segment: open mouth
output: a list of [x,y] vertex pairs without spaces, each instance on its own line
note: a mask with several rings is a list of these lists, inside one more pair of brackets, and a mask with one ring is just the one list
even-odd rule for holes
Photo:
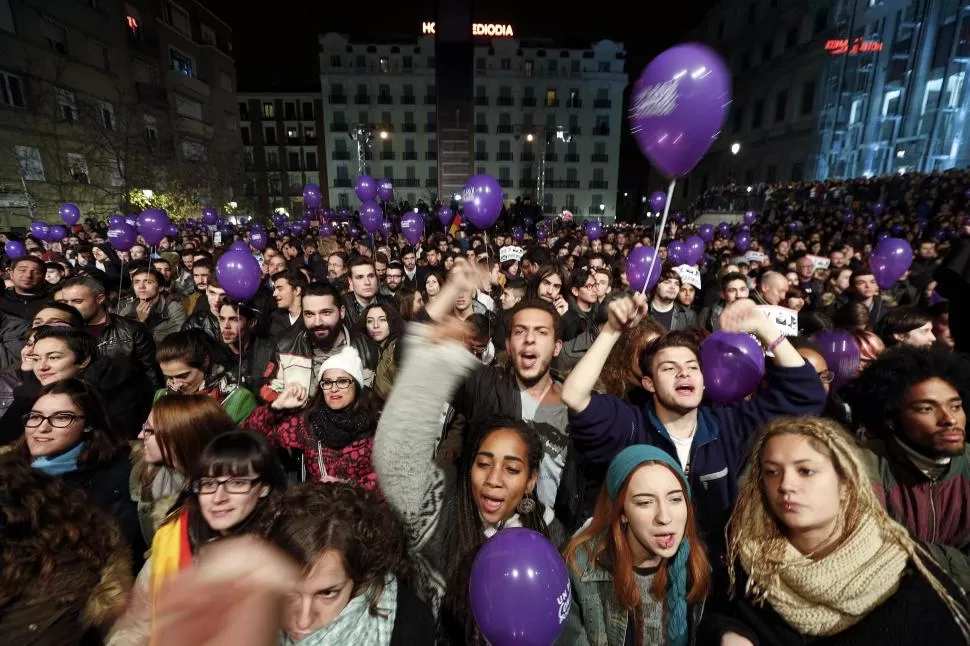
[[695,393],[696,389],[694,385],[687,383],[683,383],[676,386],[675,389],[678,394],[687,395],[692,395]]
[[501,507],[504,501],[501,499],[482,494],[481,498],[483,510],[488,513],[496,513]]
[[519,354],[521,366],[525,369],[529,369],[533,368],[537,365],[538,361],[538,355],[534,353],[530,352],[524,352]]
[[667,550],[673,548],[676,539],[676,535],[672,533],[666,533],[664,534],[659,534],[655,535],[655,539],[658,545],[662,549]]

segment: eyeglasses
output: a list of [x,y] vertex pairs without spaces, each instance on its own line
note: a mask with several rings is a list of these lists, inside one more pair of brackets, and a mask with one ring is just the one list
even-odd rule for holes
[[827,370],[817,373],[822,384],[831,384],[834,380],[835,375],[834,371],[830,370]]
[[343,390],[347,389],[352,385],[353,381],[351,378],[342,377],[337,379],[325,379],[321,380],[320,385],[321,389],[326,390],[338,389]]
[[30,428],[36,428],[46,421],[54,428],[67,428],[76,421],[84,418],[84,416],[68,412],[56,412],[49,416],[45,416],[38,413],[31,412],[23,416],[22,420],[25,427]]
[[244,494],[250,492],[260,480],[259,476],[254,478],[230,478],[221,480],[213,478],[202,478],[192,483],[192,491],[197,494],[206,495],[211,495],[216,493],[220,486],[224,486],[226,492],[230,494]]

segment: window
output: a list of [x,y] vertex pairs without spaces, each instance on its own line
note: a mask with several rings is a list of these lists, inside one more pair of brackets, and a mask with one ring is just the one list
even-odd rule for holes
[[151,151],[157,151],[158,147],[158,142],[157,121],[156,117],[149,115],[144,115],[144,120],[146,143],[148,147]]
[[379,68],[381,73],[388,73],[390,68],[389,61],[388,57],[379,57]]
[[181,7],[172,2],[167,2],[166,7],[166,15],[168,23],[177,30],[191,38],[191,22],[188,12]]
[[752,112],[752,118],[751,125],[752,129],[760,128],[763,120],[764,104],[764,99],[758,99],[754,104]]
[[331,67],[340,67],[341,65],[341,57],[338,55],[331,55],[330,59],[330,63]]
[[545,105],[548,107],[554,107],[558,105],[558,101],[557,92],[555,89],[548,89],[546,93]]
[[355,66],[359,68],[362,68],[366,66],[366,59],[364,55],[357,55],[355,61]]
[[25,146],[14,146],[22,179],[28,181],[46,181],[40,150],[36,148]]
[[788,91],[784,90],[776,94],[774,121],[776,123],[781,123],[786,119]]
[[406,179],[411,180],[416,179],[416,168],[413,166],[406,166]]
[[815,81],[808,81],[803,86],[801,98],[800,115],[803,116],[808,116],[813,112],[815,95]]
[[88,59],[91,64],[100,69],[105,70],[109,69],[109,52],[106,46],[101,42],[93,40],[88,40]]
[[62,25],[45,16],[42,21],[41,28],[42,35],[47,41],[50,48],[60,54],[67,54],[68,50],[68,41],[66,28]]
[[249,119],[248,106],[248,102],[239,102],[238,107],[240,119],[244,121],[248,121]]
[[18,76],[0,70],[0,104],[9,107],[16,107],[20,108],[25,107],[25,103],[22,79]]
[[270,145],[276,145],[276,130],[275,126],[264,126],[264,140],[265,144]]
[[274,170],[274,171],[279,169],[279,158],[278,151],[274,150],[265,150],[265,162],[267,170]]
[[244,145],[252,145],[250,128],[247,126],[243,126],[240,130],[241,137]]
[[207,156],[207,148],[203,142],[195,141],[183,141],[181,147],[183,156],[186,160],[195,161],[205,161]]
[[221,71],[219,74],[220,86],[224,91],[232,93],[233,91],[233,81],[232,77],[228,73]]
[[302,101],[302,120],[313,120],[314,118],[313,104],[312,101]]
[[66,89],[56,88],[56,99],[60,115],[63,120],[73,124],[77,120],[77,112],[74,94]]
[[275,119],[275,107],[274,102],[271,101],[267,102],[262,102],[262,110],[263,118],[270,119]]
[[486,69],[486,60],[483,58],[476,58],[476,70],[479,71],[485,71]]
[[112,104],[102,101],[98,101],[101,123],[104,128],[111,131],[115,130],[116,121],[114,108]]
[[503,70],[511,70],[511,60],[507,58],[503,58],[500,62],[500,69]]
[[534,64],[532,60],[528,60],[524,62],[523,70],[526,77],[532,77],[534,70]]
[[403,69],[408,70],[413,69],[413,56],[403,56]]
[[79,183],[85,184],[89,184],[90,180],[88,168],[86,160],[83,154],[73,153],[67,153],[67,157],[68,169],[73,179]]
[[204,107],[203,103],[181,94],[174,93],[174,101],[177,115],[200,121],[204,120]]
[[610,63],[606,61],[601,61],[597,63],[597,71],[600,73],[610,73]]
[[314,171],[318,170],[317,163],[317,156],[316,152],[307,151],[305,154],[305,170],[310,171]]
[[742,105],[735,103],[732,116],[732,134],[740,133],[743,127],[744,109]]
[[287,153],[287,166],[288,170],[300,170],[300,156],[299,152],[292,151]]
[[268,181],[268,192],[270,196],[277,197],[281,195],[281,177],[271,177]]
[[290,126],[286,128],[287,138],[287,143],[291,145],[299,143],[299,139],[298,128],[295,126]]
[[200,26],[201,40],[204,45],[215,46],[217,45],[217,39],[215,30],[209,25],[202,23]]
[[124,186],[125,182],[124,173],[124,161],[121,159],[113,159],[110,165],[110,171],[109,182],[111,186],[118,187]]
[[170,50],[171,69],[180,73],[188,77],[192,77],[193,75],[194,64],[191,58],[173,49]]
[[316,140],[315,127],[304,127],[304,139],[306,144],[315,144]]
[[238,121],[236,117],[232,114],[227,112],[224,116],[224,125],[226,129],[235,132],[239,130]]

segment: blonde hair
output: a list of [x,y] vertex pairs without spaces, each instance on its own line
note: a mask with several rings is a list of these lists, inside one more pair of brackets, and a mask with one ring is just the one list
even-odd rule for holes
[[874,519],[886,542],[900,547],[930,584],[953,615],[956,623],[970,641],[970,625],[962,604],[955,600],[940,580],[926,566],[934,560],[910,535],[907,529],[890,518],[875,493],[859,454],[859,447],[851,436],[836,422],[824,418],[798,417],[776,419],[763,427],[754,444],[750,472],[740,488],[736,504],[725,531],[727,543],[728,569],[731,591],[736,585],[736,564],[740,558],[743,545],[747,545],[753,555],[746,591],[756,604],[764,603],[783,565],[786,547],[785,528],[768,506],[761,463],[766,445],[772,438],[784,435],[796,435],[806,438],[813,448],[829,458],[846,492],[843,508],[842,536],[848,536],[867,518]]

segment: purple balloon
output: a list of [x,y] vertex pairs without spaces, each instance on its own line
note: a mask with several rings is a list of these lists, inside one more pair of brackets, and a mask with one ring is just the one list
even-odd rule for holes
[[734,239],[734,243],[736,250],[740,253],[745,253],[750,248],[752,240],[750,235],[745,232],[739,232]]
[[249,245],[245,241],[241,240],[237,240],[232,243],[228,248],[227,252],[239,252],[250,253]]
[[720,222],[717,226],[717,231],[721,236],[726,237],[730,234],[730,224],[726,222]]
[[403,234],[409,244],[413,246],[420,240],[424,233],[424,221],[418,213],[412,211],[406,213],[402,216],[400,225]]
[[378,181],[377,195],[381,201],[386,202],[393,200],[393,182],[389,179],[384,178]]
[[366,201],[361,205],[360,212],[360,217],[361,225],[367,233],[372,235],[379,232],[383,218],[383,213],[379,205],[376,202],[372,201]]
[[687,43],[670,48],[652,60],[644,70],[632,91],[630,102],[630,116],[633,132],[641,149],[654,166],[667,176],[673,178],[685,175],[699,162],[721,130],[731,101],[730,74],[722,59],[713,49],[697,43]]
[[706,246],[704,240],[699,236],[691,236],[685,241],[683,258],[684,264],[695,265],[699,263],[704,256]]
[[136,227],[137,225],[137,217],[133,216],[126,216],[124,219],[126,224],[127,224],[132,227]]
[[125,220],[123,216],[117,214],[107,217],[107,223],[109,227],[117,226],[125,222]]
[[685,264],[685,244],[678,240],[674,240],[669,243],[667,247],[667,251],[668,259],[675,265],[680,265]]
[[355,226],[349,226],[348,232],[351,238],[356,239],[360,237],[361,233],[360,229]]
[[80,210],[74,203],[65,203],[60,205],[59,210],[59,215],[67,226],[74,226],[80,219]]
[[447,206],[441,206],[438,210],[438,217],[443,227],[448,227],[454,218],[454,214],[451,208]]
[[122,223],[108,230],[107,235],[108,240],[114,249],[121,251],[127,251],[137,242],[137,234],[135,228],[127,223]]
[[177,225],[171,222],[168,226],[166,233],[168,237],[178,238],[180,234],[180,231]]
[[244,301],[253,297],[259,288],[261,279],[261,270],[258,262],[251,252],[247,251],[230,251],[226,253],[219,259],[216,269],[218,279],[226,294],[233,298]]
[[704,224],[699,227],[699,237],[706,243],[711,242],[714,238],[715,234],[715,230],[713,225],[709,224]]
[[755,211],[751,210],[747,210],[743,216],[743,220],[744,224],[750,226],[754,224],[757,216]]
[[542,243],[546,242],[547,238],[547,232],[543,229],[541,229],[537,231],[537,233],[536,238],[538,242]]
[[877,283],[881,289],[887,289],[893,286],[909,269],[913,259],[913,251],[910,243],[902,239],[888,237],[879,241],[872,253],[869,260],[871,269]]
[[650,265],[656,250],[650,246],[641,246],[632,250],[627,259],[625,270],[630,287],[636,291],[643,292],[651,290],[658,282],[661,274],[662,264],[659,258],[654,262],[653,268],[650,272]]
[[138,232],[145,240],[150,245],[157,245],[168,234],[168,227],[170,223],[166,213],[159,209],[150,209],[143,212],[138,219]]
[[10,259],[16,259],[27,255],[27,251],[25,246],[22,242],[10,240],[5,243],[4,248],[6,256]]
[[47,241],[50,230],[50,226],[45,222],[39,221],[35,221],[30,224],[30,230],[32,235],[42,241]]
[[363,202],[368,202],[372,201],[377,197],[378,189],[377,183],[374,178],[368,175],[359,175],[355,181],[355,192],[358,198]]
[[872,204],[870,209],[873,214],[878,218],[884,211],[885,207],[884,203],[880,201],[877,201]]
[[602,223],[598,221],[590,221],[586,231],[586,234],[590,240],[596,240],[601,238],[603,232]]
[[661,191],[655,191],[650,196],[648,201],[653,212],[662,212],[666,203],[666,194]]
[[66,227],[62,225],[51,225],[48,235],[48,241],[59,241],[64,239],[68,235],[68,231]]
[[393,233],[393,222],[387,219],[384,219],[381,224],[381,232],[384,237],[389,238]]
[[825,359],[829,369],[833,371],[835,376],[831,385],[832,390],[837,390],[852,380],[861,363],[860,349],[851,334],[845,330],[837,329],[830,331],[820,331],[814,335],[815,344]]
[[503,195],[501,187],[494,177],[486,174],[479,174],[470,178],[464,187],[462,196],[464,213],[467,217],[478,229],[486,230],[493,226],[500,214],[503,204]]
[[704,380],[704,391],[706,396],[716,403],[723,404],[737,403],[755,391],[765,372],[765,358],[762,348],[755,338],[748,334],[717,331],[701,343],[701,363]]
[[213,207],[206,207],[202,209],[202,218],[204,223],[209,226],[214,226],[219,222],[219,218],[218,211]]
[[320,235],[323,237],[329,237],[333,236],[333,230],[332,226],[329,222],[325,222],[320,229]]
[[526,528],[512,528],[499,531],[481,546],[472,565],[469,581],[469,601],[477,626],[488,643],[497,645],[536,646],[548,646],[556,641],[565,626],[571,602],[571,585],[565,563],[554,545],[539,533]]
[[322,201],[321,191],[319,186],[313,183],[307,183],[303,189],[303,198],[306,205],[311,208],[319,208]]
[[249,244],[258,251],[263,251],[266,247],[268,243],[268,238],[266,233],[261,229],[254,229],[249,233]]
[[849,225],[853,223],[855,216],[851,211],[846,211],[843,215],[843,221],[845,225]]
[[679,226],[683,226],[686,222],[686,217],[683,212],[677,211],[679,212],[674,213],[673,219],[675,223]]

